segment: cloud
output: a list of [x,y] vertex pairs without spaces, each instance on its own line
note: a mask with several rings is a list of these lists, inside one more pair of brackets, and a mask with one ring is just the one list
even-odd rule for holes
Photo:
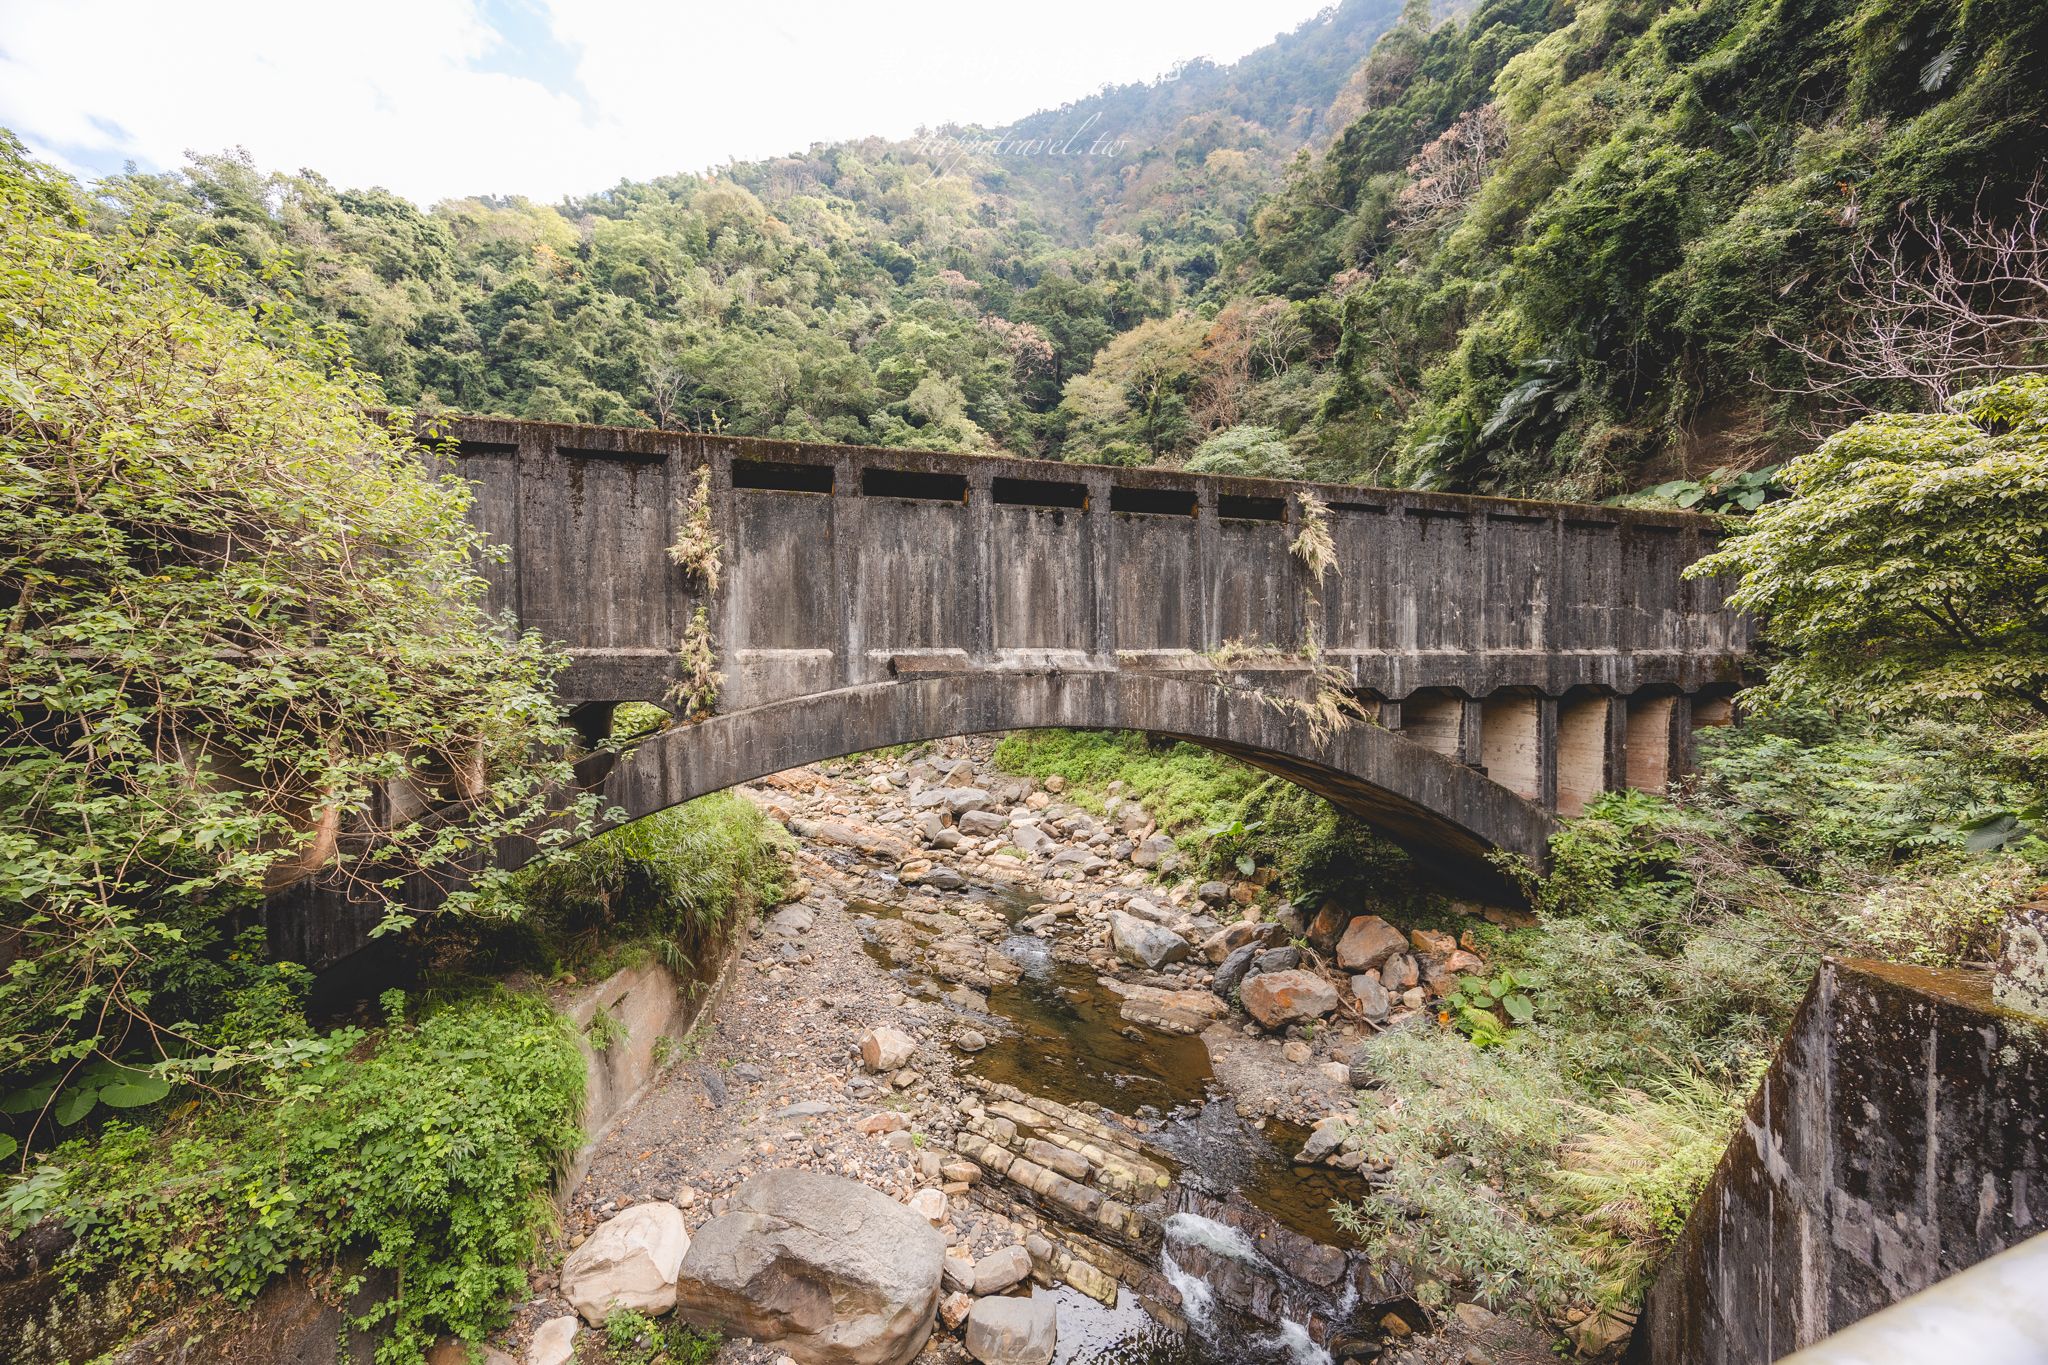
[[547,200],[640,178],[874,133],[897,137],[951,120],[995,125],[1086,94],[1107,82],[1147,79],[1190,54],[1234,59],[1315,10],[1314,0],[1271,6],[1043,0],[1014,10],[917,0],[874,6],[801,0],[740,6],[615,0],[364,0],[343,9],[238,0],[189,7],[129,0],[12,0],[0,10],[0,119],[41,155],[76,172],[176,167],[187,154],[244,146],[263,167],[316,170],[344,186],[380,185],[423,203],[470,193],[519,193]]

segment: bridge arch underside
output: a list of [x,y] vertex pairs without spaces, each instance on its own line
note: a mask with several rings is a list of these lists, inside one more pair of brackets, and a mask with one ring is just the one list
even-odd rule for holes
[[1402,844],[1449,885],[1478,895],[1497,896],[1512,890],[1488,859],[1498,849],[1541,862],[1554,820],[1545,810],[1474,769],[1375,724],[1360,721],[1319,736],[1301,713],[1241,685],[1124,673],[1008,673],[984,671],[855,686],[748,709],[663,731],[620,760],[601,785],[606,800],[634,819],[781,770],[857,752],[955,735],[1046,728],[1142,731],[1191,742],[1238,758],[1316,792]]

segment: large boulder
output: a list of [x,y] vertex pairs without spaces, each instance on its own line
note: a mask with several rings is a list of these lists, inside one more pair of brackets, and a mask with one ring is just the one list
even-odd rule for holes
[[1280,1029],[1288,1025],[1322,1017],[1336,1010],[1340,1002],[1337,990],[1320,976],[1300,969],[1261,973],[1245,981],[1239,989],[1240,1002],[1251,1016],[1267,1029]]
[[1055,1301],[1034,1294],[1030,1297],[1005,1297],[983,1298],[975,1302],[968,1317],[964,1344],[969,1356],[985,1365],[1048,1365],[1055,1353],[1057,1338]]
[[1363,972],[1379,968],[1390,957],[1406,949],[1407,943],[1400,931],[1378,916],[1368,915],[1353,920],[1337,942],[1336,953],[1339,966],[1349,972]]
[[803,1365],[903,1365],[921,1350],[932,1328],[941,1289],[945,1244],[942,1235],[917,1213],[863,1184],[814,1172],[788,1169],[764,1172],[745,1182],[733,1196],[731,1210],[701,1227],[682,1265],[674,1296],[679,1313],[693,1323],[771,1344]]
[[1168,963],[1186,958],[1190,951],[1189,943],[1169,928],[1118,910],[1111,916],[1111,944],[1118,957],[1127,963],[1155,971]]
[[617,1308],[657,1315],[667,1311],[675,1304],[678,1269],[691,1245],[680,1211],[668,1202],[649,1202],[629,1207],[605,1222],[565,1259],[560,1276],[561,1294],[592,1326],[600,1326]]

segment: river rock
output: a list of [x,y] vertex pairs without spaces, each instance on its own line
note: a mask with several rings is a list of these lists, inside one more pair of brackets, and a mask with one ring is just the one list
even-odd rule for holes
[[1317,1164],[1340,1149],[1348,1135],[1347,1125],[1337,1122],[1326,1122],[1311,1133],[1295,1160],[1301,1164]]
[[943,1237],[916,1212],[857,1182],[809,1171],[782,1168],[746,1180],[732,1197],[731,1211],[703,1225],[683,1261],[674,1301],[690,1321],[776,1345],[802,1365],[902,1365],[916,1355],[930,1335],[940,1293],[945,1245]]
[[975,810],[963,813],[959,818],[957,827],[965,834],[984,837],[1006,831],[1010,827],[1007,818],[992,811]]
[[579,1331],[578,1319],[573,1315],[566,1315],[547,1320],[536,1329],[524,1354],[524,1365],[568,1365],[575,1357],[575,1339]]
[[1254,958],[1248,975],[1294,970],[1301,965],[1303,958],[1300,949],[1290,946],[1263,951]]
[[1254,921],[1238,921],[1224,927],[1208,937],[1201,945],[1203,956],[1211,963],[1221,963],[1243,946],[1263,944],[1270,926]]
[[591,1326],[601,1326],[612,1311],[623,1308],[654,1315],[666,1312],[676,1303],[676,1281],[679,1267],[691,1245],[680,1210],[666,1201],[632,1205],[605,1222],[565,1259],[560,1276],[561,1293]]
[[1337,1009],[1340,1002],[1336,990],[1319,976],[1299,969],[1258,974],[1246,980],[1239,989],[1239,998],[1248,1013],[1264,1027],[1275,1029],[1327,1015]]
[[1447,957],[1459,947],[1454,936],[1442,931],[1423,929],[1417,929],[1410,932],[1409,939],[1417,953],[1425,957]]
[[1251,943],[1234,950],[1218,965],[1211,983],[1211,990],[1220,997],[1227,999],[1237,991],[1250,969],[1254,960],[1262,950],[1258,944]]
[[1190,951],[1188,943],[1172,930],[1118,910],[1111,915],[1111,943],[1118,957],[1125,962],[1155,971],[1168,963],[1186,958]]
[[1012,1245],[990,1253],[978,1259],[975,1265],[975,1294],[984,1296],[1000,1293],[1028,1279],[1033,1265],[1028,1251],[1023,1245]]
[[1404,950],[1405,942],[1400,932],[1378,915],[1366,915],[1353,920],[1337,942],[1336,953],[1338,965],[1347,972],[1362,972],[1379,968],[1391,956]]
[[1390,956],[1380,969],[1381,982],[1390,994],[1396,996],[1418,985],[1420,978],[1418,965],[1413,955],[1403,952]]
[[1011,843],[1029,857],[1043,856],[1057,847],[1055,842],[1034,824],[1020,824],[1011,828]]
[[976,1301],[968,1317],[964,1344],[970,1357],[987,1365],[1049,1365],[1057,1345],[1056,1309],[1051,1297],[1025,1297],[984,1298]]
[[1119,1014],[1126,1020],[1182,1035],[1197,1034],[1229,1013],[1227,1005],[1212,992],[1199,990],[1167,990],[1136,985],[1119,985],[1123,999]]
[[1130,862],[1141,868],[1157,868],[1169,870],[1177,860],[1177,852],[1174,840],[1165,835],[1155,834],[1138,842],[1130,855]]
[[869,1071],[877,1073],[892,1072],[905,1066],[915,1053],[916,1045],[913,1039],[895,1028],[882,1026],[862,1033],[859,1046],[863,1063]]
[[1321,952],[1328,953],[1344,933],[1352,912],[1337,901],[1333,899],[1325,901],[1307,926],[1305,935],[1311,945]]
[[1200,900],[1211,906],[1221,906],[1229,902],[1231,889],[1228,884],[1220,881],[1208,881],[1197,886],[1195,894]]
[[1352,992],[1367,1021],[1378,1022],[1387,1018],[1391,1008],[1391,1000],[1387,991],[1378,979],[1362,974],[1351,977]]

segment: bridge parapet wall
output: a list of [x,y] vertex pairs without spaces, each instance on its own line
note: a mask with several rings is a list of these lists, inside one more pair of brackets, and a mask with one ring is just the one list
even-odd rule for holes
[[[698,606],[706,608],[725,680],[720,709],[732,710],[913,673],[976,669],[1294,671],[1311,643],[1362,692],[1395,705],[1422,691],[1480,700],[1514,688],[1555,701],[1580,688],[1615,695],[1696,693],[1730,684],[1749,643],[1747,622],[1725,608],[1723,584],[1681,578],[1716,535],[1710,518],[1587,506],[621,429],[468,419],[452,423],[460,470],[477,485],[477,521],[512,554],[490,570],[494,601],[571,651],[566,693],[572,701],[658,700],[669,685],[677,644]],[[719,589],[707,595],[666,554],[703,469],[725,566]],[[1328,506],[1337,565],[1319,587],[1289,545],[1300,529],[1304,491]]]

